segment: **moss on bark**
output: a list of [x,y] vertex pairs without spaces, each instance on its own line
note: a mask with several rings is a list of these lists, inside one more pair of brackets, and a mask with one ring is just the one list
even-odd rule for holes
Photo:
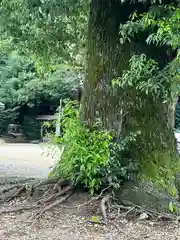
[[161,68],[167,64],[166,52],[166,48],[158,48],[153,45],[147,45],[145,41],[147,32],[137,36],[133,42],[122,45],[119,44],[119,25],[128,20],[131,13],[136,10],[140,13],[147,11],[150,5],[139,3],[130,4],[129,2],[123,3],[118,0],[91,0],[91,7],[89,23],[87,69],[87,75],[84,84],[84,92],[82,100],[82,110],[83,120],[86,120],[91,127],[96,118],[100,118],[105,128],[113,130],[116,137],[126,135],[130,132],[140,131],[141,133],[138,138],[136,144],[132,146],[128,153],[130,158],[138,160],[142,166],[152,153],[156,152],[158,161],[164,164],[161,158],[163,152],[168,162],[169,155],[172,160],[176,158],[176,152],[175,141],[172,129],[168,123],[168,108],[169,104],[163,103],[161,99],[153,99],[137,92],[135,89],[131,90],[127,89],[123,91],[119,89],[113,89],[111,82],[113,78],[120,76],[123,70],[128,68],[128,64],[130,57],[134,54],[139,54],[144,53],[148,56],[156,60]]

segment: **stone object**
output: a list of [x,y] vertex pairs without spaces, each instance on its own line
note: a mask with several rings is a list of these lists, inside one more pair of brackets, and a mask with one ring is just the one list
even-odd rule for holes
[[174,198],[167,193],[164,189],[160,188],[158,188],[151,183],[149,182],[137,183],[139,182],[126,182],[118,191],[117,189],[116,195],[120,203],[121,204],[126,205],[130,205],[139,206],[143,209],[146,210],[150,210],[161,214],[166,213],[170,214],[169,203],[170,205],[171,201],[174,207],[174,214],[180,215],[180,203]]
[[141,215],[140,213],[139,220],[147,220],[149,217],[147,213],[142,213]]

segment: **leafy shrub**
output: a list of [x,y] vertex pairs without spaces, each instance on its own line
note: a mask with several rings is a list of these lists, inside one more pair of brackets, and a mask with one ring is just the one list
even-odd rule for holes
[[16,111],[15,111],[4,109],[5,110],[0,110],[0,135],[4,134],[7,130],[8,125],[11,123],[15,122],[17,118],[18,115]]
[[109,147],[112,138],[108,132],[104,131],[97,131],[95,130],[91,131],[84,125],[80,123],[79,116],[79,112],[77,109],[73,108],[71,104],[67,103],[65,107],[63,112],[64,118],[62,122],[64,134],[58,141],[60,143],[64,145],[64,150],[61,159],[55,168],[53,172],[57,175],[57,174],[64,178],[70,179],[74,180],[75,184],[81,184],[90,189],[91,193],[99,189],[103,181],[102,177],[101,170],[104,167],[108,164],[108,159],[110,154]]
[[119,149],[119,144],[113,143],[113,139],[110,132],[101,129],[101,125],[99,121],[90,129],[85,124],[80,122],[79,112],[78,107],[76,102],[67,102],[63,110],[63,117],[61,117],[61,121],[63,129],[63,133],[61,137],[51,136],[53,142],[61,147],[62,145],[64,148],[64,150],[59,161],[53,170],[50,176],[56,176],[67,179],[70,179],[74,181],[76,185],[81,185],[84,187],[89,189],[92,194],[97,191],[101,188],[110,185],[115,188],[119,187],[121,182],[128,174],[128,167],[125,165],[121,165],[121,159],[116,155],[118,147]]
[[[52,71],[45,74],[43,76],[38,73],[36,69],[35,64],[26,58],[18,55],[15,51],[8,55],[0,55],[0,99],[5,105],[9,112],[7,114],[4,112],[0,114],[3,117],[0,117],[0,132],[4,132],[7,127],[7,123],[14,123],[14,113],[10,113],[14,108],[19,107],[16,112],[18,116],[19,113],[20,122],[23,126],[26,134],[29,139],[39,138],[40,128],[39,123],[32,117],[40,113],[51,114],[57,107],[59,103],[60,98],[64,99],[68,97],[72,99],[76,98],[82,79],[82,73],[76,69],[68,65],[62,65],[54,66],[54,69]],[[24,119],[24,124],[22,120],[22,119]]]
[[73,67],[66,65],[55,66],[54,72],[49,72],[43,76],[39,75],[35,67],[33,62],[31,62],[27,59],[21,56],[17,55],[17,53],[13,53],[8,56],[0,56],[0,72],[1,76],[0,81],[0,99],[8,108],[12,108],[16,106],[27,106],[31,108],[40,106],[40,104],[47,101],[58,106],[59,100],[61,98],[74,97],[75,93],[79,87],[82,79],[82,74],[76,71]]
[[33,117],[28,116],[24,116],[23,124],[22,125],[24,132],[26,136],[29,140],[35,140],[40,138],[40,135],[41,123],[38,121]]

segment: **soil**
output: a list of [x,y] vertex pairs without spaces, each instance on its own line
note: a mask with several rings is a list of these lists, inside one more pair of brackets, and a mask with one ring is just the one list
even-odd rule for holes
[[[77,207],[88,201],[89,196],[85,193],[79,193],[81,192],[75,194],[66,202],[58,207],[42,215],[36,224],[32,228],[33,218],[36,210],[26,211],[19,213],[4,214],[0,215],[0,240],[87,240],[141,240],[145,239],[154,240],[180,240],[180,224],[176,222],[162,222],[149,220],[127,219],[116,212],[108,213],[109,221],[107,225],[94,224],[87,221],[93,216],[101,216],[99,209],[99,203],[93,202],[90,204]],[[49,165],[53,163],[52,159],[44,161],[42,157],[40,159],[40,150],[39,146],[21,145],[9,146],[5,145],[0,147],[0,178],[8,178],[13,174],[18,173],[21,177],[27,174],[26,176],[38,176],[43,178],[47,171]],[[3,208],[13,207],[13,205],[23,201],[17,198],[15,202],[11,202]]]
[[68,201],[56,208],[44,214],[36,224],[32,227],[34,211],[26,211],[19,213],[4,214],[0,216],[0,239],[3,240],[87,240],[134,240],[136,239],[141,240],[145,239],[154,240],[176,240],[180,239],[180,226],[178,223],[168,222],[154,222],[150,220],[145,220],[141,221],[136,218],[136,220],[128,220],[114,212],[108,214],[110,219],[107,225],[94,224],[87,221],[93,216],[100,216],[99,208],[99,204],[94,202],[77,208],[85,202],[86,202],[88,197],[86,193],[75,193]]

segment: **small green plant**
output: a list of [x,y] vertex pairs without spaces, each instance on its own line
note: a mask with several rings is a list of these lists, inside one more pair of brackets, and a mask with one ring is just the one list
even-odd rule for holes
[[172,201],[170,201],[169,204],[169,210],[172,214],[174,211],[174,206]]
[[[128,178],[128,172],[130,168],[124,164],[121,163],[122,160],[119,153],[122,149],[124,150],[127,143],[122,141],[121,144],[114,143],[110,132],[102,129],[101,123],[98,119],[96,123],[91,129],[86,126],[86,123],[81,123],[79,115],[79,105],[75,102],[66,102],[60,121],[61,121],[62,135],[59,137],[52,135],[51,138],[56,145],[63,146],[64,150],[59,161],[53,170],[51,175],[73,180],[76,185],[80,185],[90,190],[91,194],[105,187],[110,186],[114,188],[120,187],[122,179]],[[130,140],[135,139],[131,135]]]
[[59,138],[53,138],[57,143],[64,146],[64,150],[60,160],[51,174],[58,175],[63,178],[72,179],[76,184],[80,184],[84,186],[89,189],[92,194],[99,189],[103,182],[103,177],[101,173],[102,169],[107,166],[110,155],[109,145],[110,145],[112,138],[109,132],[105,131],[91,130],[86,127],[86,125],[81,123],[79,117],[79,111],[76,107],[76,102],[68,102],[65,106],[63,112],[62,125],[63,131],[63,135]]

